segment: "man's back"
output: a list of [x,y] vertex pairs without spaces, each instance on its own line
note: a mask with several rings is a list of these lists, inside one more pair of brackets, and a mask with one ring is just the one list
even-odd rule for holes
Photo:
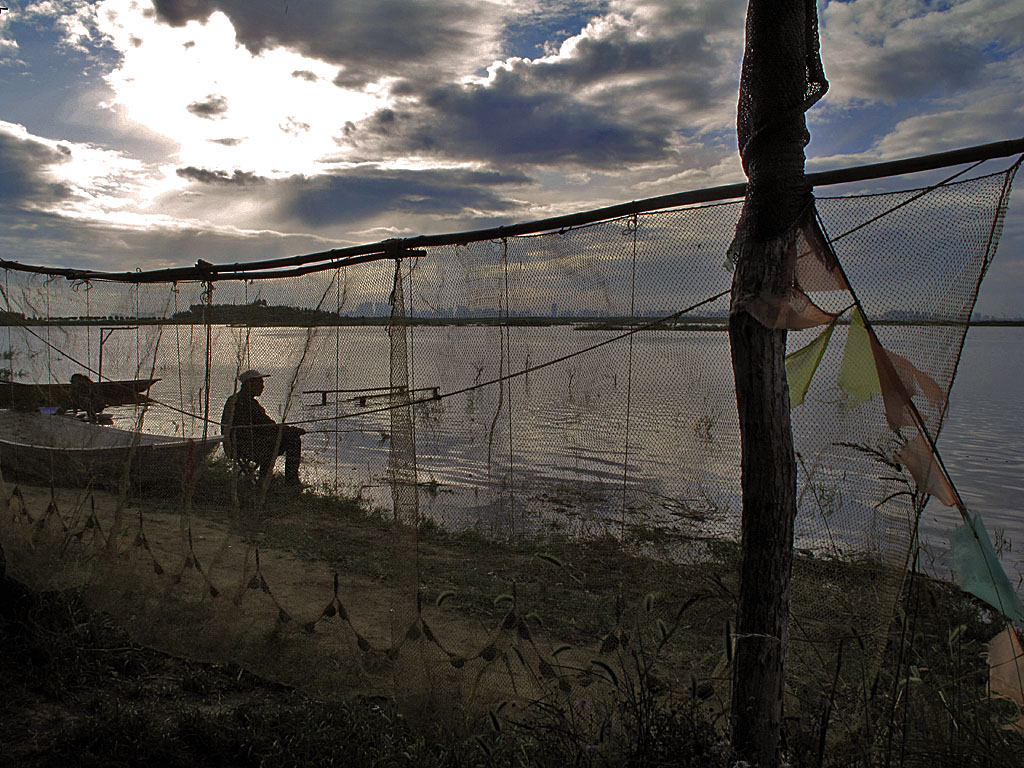
[[237,458],[237,451],[235,442],[233,429],[235,406],[240,393],[235,393],[227,398],[222,414],[221,421],[221,432],[224,437],[223,446],[224,453],[227,457],[232,459]]
[[280,425],[271,418],[256,398],[263,390],[263,377],[258,371],[250,370],[239,375],[240,389],[226,400],[221,421],[225,453],[227,458],[259,464],[261,476],[272,471],[275,460],[280,454],[285,456],[285,479],[288,484],[300,486],[299,465],[301,458],[301,436],[305,430],[293,425]]
[[273,453],[277,438],[276,423],[267,413],[255,397],[241,390],[227,399],[222,417],[222,431],[225,436],[226,452],[228,457],[263,462]]

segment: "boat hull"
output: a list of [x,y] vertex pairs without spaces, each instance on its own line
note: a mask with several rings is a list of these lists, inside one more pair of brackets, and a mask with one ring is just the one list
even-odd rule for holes
[[132,432],[89,423],[71,417],[0,411],[0,463],[7,481],[29,481],[74,487],[90,485],[97,487],[117,486],[125,477],[126,468],[133,483],[179,482],[186,474],[208,458],[222,440],[219,436],[206,439],[185,439]]
[[[51,407],[63,411],[73,411],[82,408],[73,386],[67,383],[36,384],[10,381],[2,381],[0,385],[0,408],[34,411],[42,407]],[[104,406],[109,406],[143,404],[150,401],[145,393],[159,378],[92,382],[89,385],[93,397]]]

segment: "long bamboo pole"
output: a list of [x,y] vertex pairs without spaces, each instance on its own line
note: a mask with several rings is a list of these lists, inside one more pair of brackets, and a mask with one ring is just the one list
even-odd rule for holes
[[[0,268],[78,280],[97,279],[134,283],[144,283],[209,279],[222,280],[293,276],[316,271],[392,258],[400,252],[406,258],[410,249],[465,244],[470,242],[555,231],[637,214],[675,207],[744,198],[748,185],[744,182],[675,193],[549,218],[484,229],[389,240],[281,258],[222,264],[199,262],[193,266],[131,272],[112,272],[32,265],[0,259]],[[812,188],[929,171],[961,164],[1002,158],[1024,153],[1024,137],[904,159],[824,171],[805,175]],[[290,272],[274,272],[288,267],[301,268]]]

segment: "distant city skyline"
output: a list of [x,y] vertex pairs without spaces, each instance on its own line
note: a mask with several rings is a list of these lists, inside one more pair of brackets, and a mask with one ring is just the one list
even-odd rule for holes
[[[60,315],[44,316],[0,309],[0,326],[9,319],[14,323],[45,320],[100,323],[105,322],[130,322],[134,320],[168,319],[171,315],[152,312],[141,312],[134,314]],[[409,310],[410,318],[433,319],[502,318],[503,313],[493,308],[474,309],[462,304],[430,309],[415,307]],[[297,307],[282,307],[287,310],[350,318],[386,318],[391,316],[391,305],[385,302],[361,302],[352,308],[339,311],[319,310]],[[602,310],[567,314],[559,313],[557,303],[548,314],[513,309],[507,316],[511,318],[602,319],[606,318],[623,319],[631,316]],[[939,318],[924,312],[889,310],[873,318],[875,322],[932,322]],[[727,320],[729,310],[724,308],[716,310],[703,310],[680,316],[680,321]],[[1024,322],[1024,313],[1011,316],[995,316],[974,311],[970,322]],[[646,321],[673,316],[680,310],[671,308],[639,310],[633,317]],[[223,308],[235,310],[241,318],[250,307],[272,311],[283,308],[264,304],[238,305],[213,305],[214,309]],[[204,309],[197,304],[186,311],[178,311],[174,316],[192,315],[200,319]]]

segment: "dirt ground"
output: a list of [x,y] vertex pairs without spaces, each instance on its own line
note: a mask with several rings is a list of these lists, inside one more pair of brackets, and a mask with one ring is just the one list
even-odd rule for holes
[[[535,700],[556,692],[565,697],[597,680],[587,695],[592,699],[607,679],[591,662],[603,652],[617,655],[599,635],[581,643],[585,633],[554,630],[517,608],[515,594],[478,610],[455,598],[445,599],[445,574],[459,568],[485,580],[492,594],[506,587],[494,561],[475,569],[464,550],[418,541],[416,536],[351,518],[322,516],[298,524],[286,514],[271,523],[249,524],[241,511],[193,509],[142,500],[124,504],[110,491],[39,488],[22,484],[10,492],[3,533],[11,573],[37,590],[85,587],[86,603],[117,618],[137,644],[199,662],[235,665],[320,698],[383,697],[396,700],[411,699],[414,706],[483,708],[508,699]],[[308,550],[324,540],[344,543],[332,562],[310,556]],[[422,599],[427,577],[435,588],[429,600]],[[543,581],[528,586],[545,592]]]

